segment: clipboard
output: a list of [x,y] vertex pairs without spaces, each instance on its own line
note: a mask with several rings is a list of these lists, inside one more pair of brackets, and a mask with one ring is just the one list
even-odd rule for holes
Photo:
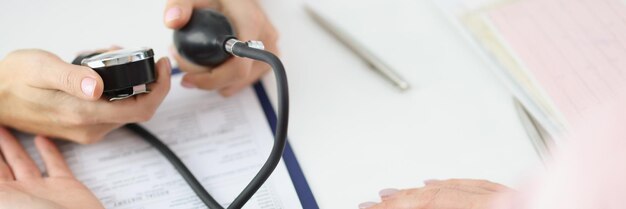
[[[303,209],[320,209],[311,190],[307,181],[288,140],[283,153],[283,160],[285,164]],[[261,106],[264,112],[273,134],[275,134],[277,118],[276,114],[263,85],[261,82],[256,82],[253,86],[254,91]],[[172,75],[177,74],[181,72],[178,68],[172,68]]]

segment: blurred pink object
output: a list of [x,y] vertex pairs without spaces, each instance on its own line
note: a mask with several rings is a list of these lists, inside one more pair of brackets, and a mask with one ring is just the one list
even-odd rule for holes
[[566,145],[555,151],[554,161],[548,165],[548,169],[538,175],[527,188],[522,188],[521,194],[510,200],[504,199],[500,201],[496,208],[503,209],[626,209],[626,101],[621,101],[608,105],[596,106],[593,114],[587,118],[574,122]]
[[520,196],[515,197],[516,201],[502,199],[498,209],[626,209],[626,103],[622,99],[626,93],[626,27],[626,6],[622,0],[517,0],[488,12],[487,16],[502,39],[529,71],[537,83],[545,92],[565,119],[570,125],[566,143],[560,143],[554,161],[550,163],[546,172],[538,174],[535,180],[523,189]]

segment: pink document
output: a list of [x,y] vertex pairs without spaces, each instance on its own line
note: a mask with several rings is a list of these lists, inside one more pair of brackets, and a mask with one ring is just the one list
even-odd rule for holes
[[626,5],[620,0],[522,0],[488,12],[487,16],[503,40],[549,97],[568,122],[573,123],[590,118],[593,111],[601,106],[615,102],[626,94]]

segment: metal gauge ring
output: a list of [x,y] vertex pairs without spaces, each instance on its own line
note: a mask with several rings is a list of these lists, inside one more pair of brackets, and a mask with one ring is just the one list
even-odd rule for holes
[[102,77],[104,84],[104,95],[111,101],[128,98],[138,94],[149,93],[148,84],[154,82],[156,79],[154,56],[153,50],[149,48],[141,48],[137,49],[123,49],[102,53],[98,53],[80,56],[73,63],[91,68]]

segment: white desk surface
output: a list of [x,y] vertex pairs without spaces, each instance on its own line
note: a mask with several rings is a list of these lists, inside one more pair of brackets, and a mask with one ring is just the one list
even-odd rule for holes
[[[424,179],[466,178],[482,178],[514,186],[529,169],[538,165],[539,161],[520,123],[512,102],[512,96],[464,41],[430,0],[310,0],[313,4],[331,19],[369,47],[407,78],[413,85],[413,89],[405,93],[398,92],[314,23],[303,10],[304,0],[261,0],[263,5],[281,34],[280,47],[290,77],[291,103],[290,140],[314,194],[321,208],[356,208],[360,202],[377,199],[377,192],[384,188],[400,188],[420,186]],[[54,52],[69,62],[78,51],[106,47],[114,43],[125,47],[146,46],[154,48],[158,56],[167,55],[172,33],[161,24],[164,1],[88,0],[39,1],[5,0],[0,2],[0,24],[2,31],[0,38],[0,57],[17,48],[41,48]],[[272,78],[266,78],[266,83],[271,95],[275,97]]]

